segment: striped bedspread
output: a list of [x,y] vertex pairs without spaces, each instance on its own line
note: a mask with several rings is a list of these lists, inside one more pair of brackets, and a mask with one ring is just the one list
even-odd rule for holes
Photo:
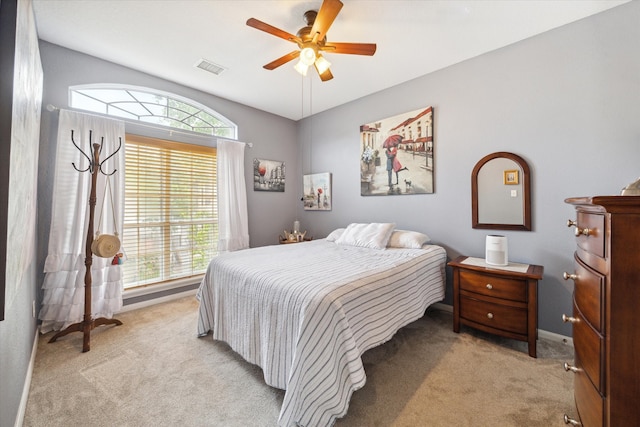
[[446,253],[442,247],[430,245],[420,249],[390,249],[380,250],[341,245],[322,239],[304,243],[261,247],[234,252],[219,256],[212,260],[198,291],[199,307],[198,333],[201,337],[211,331],[214,339],[224,341],[247,361],[262,367],[266,384],[286,391],[279,419],[279,426],[329,426],[346,414],[352,392],[364,386],[366,379],[361,357],[366,350],[388,341],[398,329],[423,316],[428,306],[444,298]]

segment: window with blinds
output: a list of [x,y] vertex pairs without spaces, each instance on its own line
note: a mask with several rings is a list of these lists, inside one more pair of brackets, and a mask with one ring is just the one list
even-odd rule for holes
[[209,262],[217,253],[218,224],[216,178],[216,148],[192,145],[127,134],[125,156],[125,207],[122,244],[127,257],[123,266],[125,289],[139,286],[159,283],[203,274]]

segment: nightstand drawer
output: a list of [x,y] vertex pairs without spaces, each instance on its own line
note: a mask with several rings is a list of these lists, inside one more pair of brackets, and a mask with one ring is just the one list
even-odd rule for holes
[[527,310],[523,308],[512,307],[503,305],[486,302],[464,296],[460,296],[460,317],[479,324],[502,330],[525,335],[527,334]]
[[502,299],[525,302],[527,301],[527,290],[526,281],[517,279],[496,276],[489,274],[462,270],[460,273],[460,289],[484,295]]

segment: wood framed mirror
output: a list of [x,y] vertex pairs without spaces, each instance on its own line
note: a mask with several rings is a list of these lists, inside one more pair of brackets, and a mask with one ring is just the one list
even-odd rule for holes
[[472,227],[478,229],[518,230],[531,231],[531,207],[530,203],[531,193],[530,185],[531,180],[529,167],[526,161],[518,155],[507,152],[495,152],[484,157],[476,164],[472,172]]

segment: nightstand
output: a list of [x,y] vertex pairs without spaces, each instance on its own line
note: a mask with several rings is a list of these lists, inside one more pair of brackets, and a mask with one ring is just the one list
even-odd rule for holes
[[531,357],[536,357],[537,323],[537,284],[543,275],[543,267],[538,265],[510,263],[508,267],[488,266],[483,259],[461,256],[446,264],[453,269],[453,330],[458,334],[461,324],[504,337],[528,342],[528,352]]

